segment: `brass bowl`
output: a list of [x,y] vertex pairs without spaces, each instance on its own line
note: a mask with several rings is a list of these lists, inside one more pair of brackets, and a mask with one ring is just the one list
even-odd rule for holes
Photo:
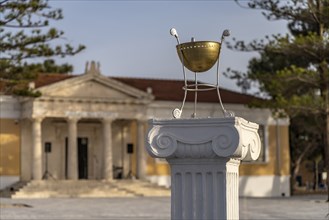
[[195,41],[197,42],[193,42],[183,43],[176,46],[177,52],[180,59],[186,68],[193,72],[204,72],[208,70],[213,67],[214,63],[215,64],[219,57],[221,45],[219,42],[211,41]]

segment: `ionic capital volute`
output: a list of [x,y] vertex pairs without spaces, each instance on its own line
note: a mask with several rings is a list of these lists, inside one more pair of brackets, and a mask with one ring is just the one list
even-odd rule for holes
[[213,158],[220,157],[242,159],[248,155],[252,159],[257,159],[260,152],[260,140],[257,132],[258,128],[257,124],[249,122],[241,118],[236,117],[234,118],[210,119],[202,119],[156,120],[149,120],[150,128],[147,139],[148,143],[147,150],[151,156],[161,158]]

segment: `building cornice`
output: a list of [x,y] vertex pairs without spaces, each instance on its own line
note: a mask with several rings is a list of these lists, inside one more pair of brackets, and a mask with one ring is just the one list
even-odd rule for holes
[[82,103],[103,103],[128,104],[148,104],[152,101],[148,99],[123,99],[117,98],[119,99],[111,98],[103,98],[97,97],[93,98],[87,97],[70,97],[52,96],[42,96],[33,100],[36,102],[63,102]]

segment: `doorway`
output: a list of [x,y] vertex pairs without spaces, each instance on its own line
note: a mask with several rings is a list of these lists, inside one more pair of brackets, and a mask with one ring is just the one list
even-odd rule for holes
[[[78,169],[78,179],[88,179],[88,138],[84,137],[78,137],[77,140],[77,149]],[[68,176],[68,138],[65,138],[65,177],[67,180]]]
[[79,137],[78,140],[78,178],[81,179],[88,179],[88,138],[83,137]]

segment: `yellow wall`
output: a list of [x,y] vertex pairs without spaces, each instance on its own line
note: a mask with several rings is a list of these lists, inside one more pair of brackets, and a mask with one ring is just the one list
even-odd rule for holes
[[289,128],[287,125],[280,130],[281,134],[280,133],[281,139],[281,165],[280,174],[283,175],[290,175],[290,158],[289,139]]
[[0,175],[20,175],[20,126],[12,119],[0,119]]
[[148,156],[148,162],[147,171],[147,175],[155,175],[166,176],[170,175],[170,169],[169,165],[165,162],[156,163],[156,161],[155,159]]
[[[277,131],[277,127],[274,125],[268,127],[268,148],[266,154],[267,154],[267,158],[266,162],[262,162],[242,163],[239,170],[241,176],[248,175],[290,175],[290,166],[289,143],[289,135],[288,126],[279,126],[278,132]],[[277,154],[277,148],[278,144],[280,147],[280,158],[278,161]],[[278,137],[279,143],[277,143],[277,133],[278,133]]]

